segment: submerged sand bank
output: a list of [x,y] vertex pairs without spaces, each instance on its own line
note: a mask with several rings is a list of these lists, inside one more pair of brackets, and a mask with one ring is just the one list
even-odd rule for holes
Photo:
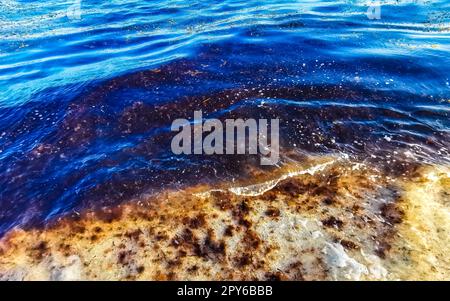
[[417,279],[450,280],[450,176],[450,168],[423,166],[398,176],[389,175],[371,165],[328,157],[313,160],[302,166],[286,166],[272,179],[255,179],[253,185],[220,190],[215,187],[198,186],[179,191],[167,191],[147,199],[99,212],[86,212],[76,219],[64,219],[45,229],[15,230],[2,239],[0,246],[0,279],[33,280],[76,280],[134,279],[173,280],[265,279],[308,280],[337,279],[350,280]]

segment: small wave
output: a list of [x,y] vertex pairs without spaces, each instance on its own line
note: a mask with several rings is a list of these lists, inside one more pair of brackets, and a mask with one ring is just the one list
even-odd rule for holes
[[239,187],[233,187],[228,189],[228,191],[240,196],[257,196],[261,195],[277,186],[280,182],[293,177],[306,174],[313,175],[318,172],[325,170],[329,166],[337,162],[333,160],[328,162],[310,167],[304,170],[290,172],[274,180],[268,181],[263,183],[250,185],[251,186]]

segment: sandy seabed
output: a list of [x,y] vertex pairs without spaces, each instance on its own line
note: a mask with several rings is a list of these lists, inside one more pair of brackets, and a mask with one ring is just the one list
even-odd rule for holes
[[306,163],[287,165],[269,177],[256,175],[252,184],[241,186],[220,185],[213,187],[201,185],[178,191],[167,191],[99,212],[85,212],[76,217],[63,218],[44,228],[15,229],[7,234],[0,242],[0,279],[5,280],[434,280],[450,280],[450,168],[445,166],[417,166],[396,176],[387,173],[370,164],[331,156],[310,158]]

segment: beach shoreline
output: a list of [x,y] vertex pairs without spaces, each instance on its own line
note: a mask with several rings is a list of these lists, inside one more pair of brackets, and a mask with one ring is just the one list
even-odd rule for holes
[[448,166],[418,166],[400,176],[395,177],[368,163],[351,161],[331,156],[317,157],[309,159],[308,164],[286,165],[269,180],[267,175],[253,179],[254,184],[244,186],[200,185],[178,190],[164,191],[147,199],[129,202],[100,212],[87,211],[76,216],[62,218],[44,228],[14,229],[2,238],[0,245],[0,279],[5,280],[450,280],[450,261],[447,255],[450,233],[450,209],[449,204],[450,170]]

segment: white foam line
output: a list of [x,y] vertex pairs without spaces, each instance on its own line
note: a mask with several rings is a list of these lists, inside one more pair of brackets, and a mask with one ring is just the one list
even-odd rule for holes
[[194,194],[196,196],[200,197],[204,197],[208,196],[213,192],[227,192],[227,191],[239,196],[259,196],[272,189],[282,181],[293,177],[306,174],[313,175],[318,172],[323,171],[327,167],[336,162],[333,160],[322,164],[315,165],[311,167],[304,170],[298,171],[290,172],[276,179],[257,184],[247,186],[235,187],[230,188],[225,190],[221,189],[215,189],[209,190],[205,192]]
[[292,172],[286,174],[277,179],[258,184],[248,186],[240,187],[234,187],[227,189],[231,192],[237,195],[242,196],[256,196],[261,195],[268,191],[272,189],[282,181],[286,179],[305,174],[313,175],[318,172],[322,171],[329,165],[333,164],[335,162],[334,160],[321,164],[319,164],[304,170]]

